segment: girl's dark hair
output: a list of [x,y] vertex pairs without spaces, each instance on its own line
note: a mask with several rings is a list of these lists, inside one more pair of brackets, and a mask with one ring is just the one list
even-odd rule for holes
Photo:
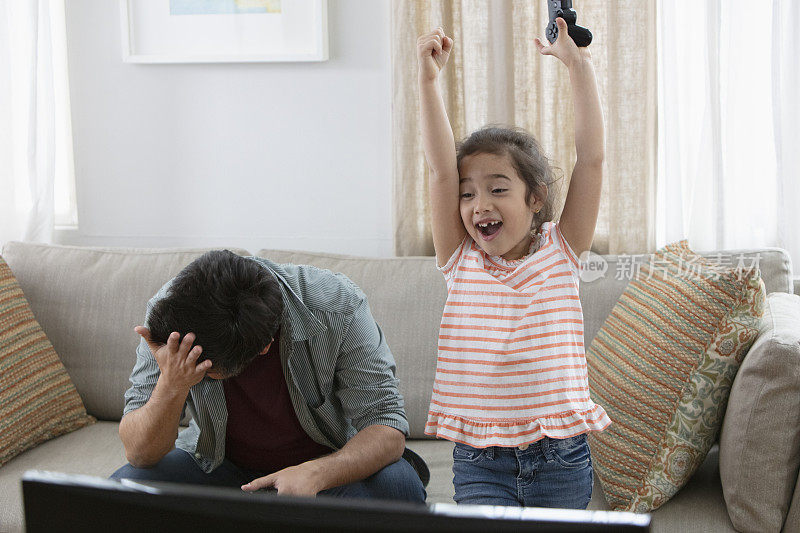
[[525,201],[530,206],[531,196],[535,194],[545,202],[538,214],[534,214],[533,227],[537,229],[543,222],[555,219],[555,192],[552,188],[557,180],[554,170],[549,160],[544,154],[538,141],[528,132],[520,128],[490,125],[474,132],[457,146],[457,159],[459,174],[461,170],[461,163],[464,157],[482,153],[508,156],[520,178],[525,182],[527,191]]
[[254,260],[239,256],[227,250],[219,250],[206,253],[185,267],[174,279],[165,298],[157,301],[148,316],[147,325],[155,342],[165,343],[171,332],[178,331],[182,337],[192,331],[196,336],[195,344],[202,346],[203,351],[197,363],[210,358],[214,370],[227,377],[239,374],[272,340],[279,327],[284,306],[278,280],[268,269]]

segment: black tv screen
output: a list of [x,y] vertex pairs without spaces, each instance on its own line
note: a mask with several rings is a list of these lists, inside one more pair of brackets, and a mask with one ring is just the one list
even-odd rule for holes
[[60,531],[104,531],[140,533],[147,531],[227,532],[244,533],[253,531],[333,532],[450,532],[457,533],[606,531],[641,532],[650,530],[650,515],[617,512],[440,504],[427,505],[378,500],[360,500],[329,497],[306,498],[281,496],[265,492],[245,493],[238,489],[157,482],[123,481],[39,471],[27,471],[22,479],[26,529],[29,533]]

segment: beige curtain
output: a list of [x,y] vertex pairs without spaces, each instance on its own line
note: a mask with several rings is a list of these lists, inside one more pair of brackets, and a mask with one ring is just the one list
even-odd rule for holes
[[[548,15],[545,0],[395,0],[392,4],[394,230],[395,252],[397,256],[434,254],[430,226],[430,208],[427,195],[428,171],[421,145],[417,85],[416,36],[440,25],[455,39],[455,49],[441,81],[448,113],[457,141],[488,123],[511,124],[532,131],[563,176],[557,189],[559,213],[575,159],[573,111],[568,72],[558,59],[538,54],[533,38],[543,37]],[[640,253],[652,251],[655,242],[654,211],[657,133],[655,0],[637,2],[634,14],[629,3],[618,0],[574,1],[579,23],[591,29],[594,37],[591,47],[606,124],[606,164],[600,213],[592,249],[598,253]]]

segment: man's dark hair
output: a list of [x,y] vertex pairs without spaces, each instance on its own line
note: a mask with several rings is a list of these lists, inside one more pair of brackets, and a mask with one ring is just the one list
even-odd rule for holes
[[237,375],[270,343],[279,327],[283,310],[282,295],[278,280],[267,268],[254,260],[239,256],[227,250],[219,250],[206,253],[188,265],[176,276],[165,297],[155,303],[148,317],[147,323],[153,342],[166,343],[168,336],[176,330],[182,337],[191,332],[196,335],[195,345],[201,345],[203,352],[197,363],[209,358],[213,365],[212,369],[226,377]]

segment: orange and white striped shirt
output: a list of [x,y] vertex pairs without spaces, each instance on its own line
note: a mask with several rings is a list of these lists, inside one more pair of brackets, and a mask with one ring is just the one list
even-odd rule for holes
[[546,222],[532,244],[533,253],[519,260],[509,261],[497,256],[487,256],[468,235],[441,270],[447,281],[448,295],[440,328],[437,368],[425,433],[475,447],[516,446],[537,441],[543,437],[566,438],[590,431],[601,431],[611,423],[604,409],[590,399],[584,345],[583,315],[578,292],[579,260],[566,242],[557,223]]

